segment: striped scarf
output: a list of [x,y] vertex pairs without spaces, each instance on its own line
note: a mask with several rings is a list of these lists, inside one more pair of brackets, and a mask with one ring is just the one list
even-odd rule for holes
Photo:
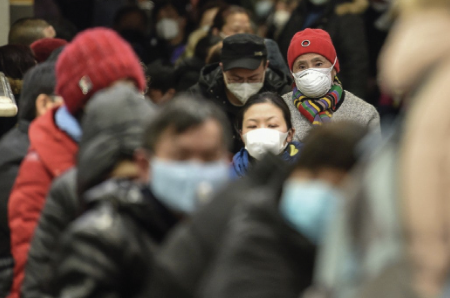
[[342,98],[343,90],[341,83],[335,75],[333,86],[327,94],[321,98],[312,99],[307,97],[300,92],[296,87],[294,87],[292,97],[295,105],[301,114],[305,117],[314,125],[321,125],[326,122],[330,121],[333,114],[337,109]]

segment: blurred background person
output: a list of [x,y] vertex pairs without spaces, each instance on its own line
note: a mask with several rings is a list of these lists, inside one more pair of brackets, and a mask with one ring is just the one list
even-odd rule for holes
[[232,173],[234,178],[243,177],[254,163],[262,159],[264,155],[268,152],[278,155],[284,160],[290,163],[294,163],[300,155],[302,144],[298,142],[294,141],[295,129],[292,125],[290,111],[282,97],[274,93],[268,92],[263,93],[254,95],[253,94],[241,109],[237,118],[236,128],[239,132],[242,140],[245,146],[239,152],[234,155],[232,165]]
[[149,63],[150,59],[147,53],[149,45],[148,46],[149,40],[148,32],[149,24],[149,19],[145,11],[137,5],[128,5],[120,8],[115,14],[112,27],[130,44],[143,63]]
[[152,37],[150,41],[150,46],[147,53],[150,62],[157,60],[161,60],[165,63],[175,65],[176,61],[180,58],[185,49],[188,35],[189,35],[186,7],[184,1],[160,1],[155,2],[155,6],[152,11],[152,18],[154,27]]
[[[264,39],[252,34],[235,34],[223,40],[223,47],[221,53],[221,62],[218,64],[212,64],[208,65],[203,69],[198,83],[190,88],[188,91],[195,95],[200,95],[217,104],[226,113],[231,125],[234,125],[239,110],[243,106],[250,96],[267,91],[276,92],[282,94],[290,89],[288,78],[280,71],[270,68],[270,61],[267,60],[267,49],[264,42]],[[237,152],[242,148],[242,142],[239,134],[236,130],[233,135],[234,143],[232,150],[233,154]]]
[[222,8],[217,12],[214,19],[210,29],[211,34],[222,37],[222,39],[235,34],[242,33],[254,33],[251,22],[251,17],[249,12],[245,9],[239,6],[234,5],[230,5]]
[[23,18],[18,20],[13,24],[11,26],[8,36],[8,44],[17,44],[29,46],[35,41],[44,38],[54,38],[56,35],[54,28],[48,23],[44,20],[36,18]]
[[282,96],[291,110],[292,121],[296,131],[296,139],[302,141],[307,135],[312,127],[332,121],[342,120],[353,121],[376,132],[380,133],[380,119],[378,113],[374,107],[345,89],[346,87],[337,76],[340,71],[340,58],[337,54],[329,34],[322,29],[305,29],[295,34],[291,41],[288,51],[288,63],[295,81],[292,91]]
[[153,103],[158,105],[162,105],[166,103],[171,100],[174,96],[176,92],[175,88],[176,82],[174,71],[172,67],[162,64],[161,61],[156,61],[147,66],[146,74],[149,79],[148,86],[147,95]]
[[55,50],[66,45],[68,43],[66,40],[57,38],[45,38],[36,41],[31,44],[30,47],[32,51],[37,62],[37,63],[41,63],[46,61]]
[[18,124],[2,137],[0,141],[0,237],[0,277],[1,282],[0,291],[0,297],[6,297],[12,282],[13,272],[13,259],[10,250],[10,234],[7,216],[8,212],[7,210],[9,195],[19,170],[20,165],[28,150],[29,145],[28,128],[31,122],[37,117],[41,116],[48,110],[62,103],[62,99],[54,94],[54,88],[56,83],[55,76],[55,65],[52,63],[44,63],[30,69],[24,76],[22,92],[20,98]]
[[299,31],[308,28],[315,28],[322,29],[329,33],[333,42],[340,60],[341,70],[340,78],[342,82],[350,92],[363,99],[367,94],[368,64],[368,56],[367,43],[362,14],[366,9],[368,4],[366,0],[352,0],[341,2],[334,0],[305,0],[298,2],[298,6],[290,15],[290,17],[276,38],[272,35],[268,35],[269,39],[274,37],[280,48],[283,55],[287,54],[290,42],[293,36]]
[[[30,48],[25,45],[17,44],[19,45],[7,45],[0,47],[0,71],[4,73],[8,80],[15,98],[17,104],[20,104],[20,95],[23,83],[23,77],[29,69],[36,65],[36,60]],[[17,122],[17,116],[12,117],[0,117],[0,137],[10,130]]]

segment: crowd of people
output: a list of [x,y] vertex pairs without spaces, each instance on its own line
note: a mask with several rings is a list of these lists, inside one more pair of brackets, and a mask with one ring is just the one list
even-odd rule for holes
[[0,297],[197,297],[201,298],[394,297],[450,297],[450,255],[448,247],[448,204],[445,200],[447,171],[446,128],[445,106],[448,54],[444,35],[450,23],[450,0],[95,0],[48,0],[35,3],[35,16],[15,21],[11,26],[7,45],[0,46],[0,67],[14,98],[1,97],[0,112],[5,101],[19,108],[15,117],[0,117]]

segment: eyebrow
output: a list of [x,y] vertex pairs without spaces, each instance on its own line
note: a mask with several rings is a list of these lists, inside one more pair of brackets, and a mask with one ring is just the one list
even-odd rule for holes
[[[270,120],[274,118],[276,118],[276,116],[273,116],[269,117],[263,120]],[[247,121],[253,121],[258,122],[258,119],[247,119]]]

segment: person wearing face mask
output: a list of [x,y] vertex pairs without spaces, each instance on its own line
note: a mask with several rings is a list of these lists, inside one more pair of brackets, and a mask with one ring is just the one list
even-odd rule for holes
[[256,297],[262,298],[283,297],[299,297],[311,285],[317,249],[321,245],[329,223],[343,199],[339,188],[357,161],[357,146],[367,133],[367,129],[356,124],[347,122],[329,124],[315,128],[305,140],[302,152],[293,170],[280,189],[268,184],[254,191],[254,199],[246,201],[235,209],[229,221],[227,234],[221,242],[221,248],[212,267],[209,271],[201,292],[197,297],[233,298]]
[[290,163],[294,163],[297,159],[301,150],[302,144],[293,140],[295,130],[292,126],[289,108],[279,95],[270,92],[267,92],[251,96],[239,113],[237,120],[237,128],[245,145],[233,158],[232,169],[232,173],[235,178],[244,176],[252,164],[262,159],[264,155],[268,152],[278,155],[284,160]]
[[155,1],[155,6],[152,11],[152,20],[155,20],[155,23],[153,35],[150,40],[150,45],[146,54],[150,63],[156,60],[161,60],[165,63],[174,65],[176,61],[180,58],[186,47],[187,34],[186,1],[182,0],[172,0],[168,1]]
[[349,91],[366,101],[369,60],[367,40],[362,14],[368,6],[368,0],[301,0],[297,5],[290,15],[287,21],[283,19],[284,24],[279,32],[275,28],[269,29],[267,37],[274,38],[277,42],[287,62],[288,58],[286,56],[292,38],[299,30],[303,30],[307,28],[318,29],[322,29],[329,33],[334,44],[339,58],[342,73],[340,79]]
[[320,125],[332,121],[343,120],[352,121],[367,127],[376,132],[380,132],[380,119],[375,107],[365,102],[350,92],[345,90],[337,75],[340,70],[339,58],[328,33],[320,29],[306,29],[294,35],[288,50],[288,64],[295,82],[293,90],[282,97],[291,109],[292,121],[296,131],[295,139],[302,141],[313,126]]
[[[100,135],[93,132],[85,138],[91,140],[81,145],[77,173],[77,188],[87,210],[67,228],[61,240],[61,245],[52,259],[53,277],[50,283],[53,296],[101,297],[149,297],[153,289],[149,284],[153,277],[151,270],[154,263],[153,257],[159,245],[174,225],[184,217],[188,217],[219,188],[225,185],[229,177],[229,172],[227,148],[230,143],[229,133],[225,115],[214,105],[184,96],[173,100],[156,113],[145,128],[142,123],[148,116],[149,105],[130,91],[122,90],[112,98],[109,93],[95,99],[87,109],[87,116],[82,125],[97,125],[97,129],[110,122],[120,126],[112,131],[103,129]],[[104,118],[110,108],[114,116]],[[105,141],[111,145],[103,149]],[[104,151],[105,155],[99,155],[98,151]],[[100,114],[102,121],[98,123]],[[143,145],[137,149],[138,143]]]
[[[221,63],[211,64],[204,67],[201,72],[200,78],[197,84],[191,87],[188,91],[194,94],[199,94],[213,102],[222,108],[226,113],[231,124],[235,123],[237,115],[240,109],[246,102],[250,96],[267,91],[283,94],[290,89],[290,79],[280,71],[270,68],[267,58],[267,50],[263,39],[255,35],[249,34],[236,34],[223,40],[223,45],[221,55]],[[241,149],[242,145],[239,133],[235,132],[233,137],[234,141],[232,152],[235,153]]]

